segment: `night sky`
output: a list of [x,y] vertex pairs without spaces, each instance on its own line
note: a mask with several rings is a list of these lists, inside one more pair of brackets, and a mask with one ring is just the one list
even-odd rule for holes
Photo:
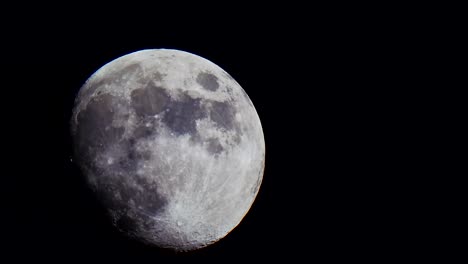
[[[99,12],[73,11],[74,7],[62,7],[66,12],[35,12],[35,6],[16,18],[24,22],[5,24],[2,57],[2,119],[4,164],[2,212],[2,257],[14,260],[47,261],[59,263],[105,261],[109,263],[145,263],[149,261],[205,260],[222,261],[241,258],[259,260],[280,257],[295,258],[309,262],[369,258],[378,260],[407,248],[389,241],[398,240],[398,226],[401,220],[381,208],[391,208],[389,198],[385,198],[392,183],[387,177],[393,174],[391,162],[378,150],[397,141],[388,135],[391,128],[380,122],[390,114],[381,106],[389,104],[386,89],[392,85],[391,74],[379,62],[397,55],[387,37],[378,33],[386,29],[385,22],[378,25],[348,14],[346,8],[310,9],[277,6],[240,8],[228,15],[221,14],[199,15],[187,16],[178,12],[163,15],[158,6],[144,7],[144,14],[122,6],[120,12],[102,9],[106,18]],[[69,121],[76,93],[89,76],[106,63],[128,53],[147,48],[170,48],[188,51],[210,60],[228,72],[245,90],[254,104],[262,123],[266,144],[266,164],[263,182],[255,203],[240,225],[218,243],[195,252],[175,253],[148,247],[122,237],[112,228],[71,159]]]

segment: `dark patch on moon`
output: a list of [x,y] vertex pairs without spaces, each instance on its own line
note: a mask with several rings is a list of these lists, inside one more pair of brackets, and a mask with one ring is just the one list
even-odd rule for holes
[[139,63],[132,63],[134,64],[130,64],[115,72],[111,75],[108,75],[109,78],[118,79],[118,77],[127,74],[134,74],[142,69]]
[[158,125],[158,121],[156,118],[148,117],[137,121],[138,123],[134,126],[136,126],[132,134],[132,138],[136,141],[140,139],[145,139],[149,138],[158,134],[158,130],[157,129]]
[[[132,135],[133,139],[137,141],[142,138],[147,138],[157,134],[157,121],[155,121],[154,115],[161,114],[162,122],[177,136],[188,134],[194,142],[201,140],[196,127],[196,121],[208,116],[221,128],[227,130],[236,129],[234,120],[235,112],[234,107],[227,102],[219,102],[195,98],[183,93],[176,99],[172,99],[167,93],[164,88],[156,86],[153,84],[149,84],[144,88],[133,90],[131,94],[131,104],[138,118],[138,123]],[[224,150],[218,140],[210,139],[207,143],[207,150],[214,154],[218,154]],[[239,135],[234,139],[240,140]],[[150,125],[146,126],[147,122]]]
[[130,217],[127,213],[120,216],[114,224],[121,232],[123,232],[127,233],[131,235],[138,233],[138,219],[134,218],[136,217]]
[[233,140],[236,145],[240,144],[241,140],[241,136],[240,136],[242,131],[241,131],[240,127],[237,126],[236,129],[236,133],[234,135]]
[[217,154],[221,153],[224,149],[222,145],[220,143],[218,139],[214,138],[209,138],[207,141],[207,151],[212,154]]
[[[144,177],[138,177],[137,172],[140,162],[151,159],[151,153],[147,150],[138,150],[136,146],[139,139],[148,136],[149,131],[138,131],[132,139],[122,138],[125,128],[112,126],[113,121],[117,118],[115,110],[128,107],[122,104],[123,100],[109,94],[102,94],[91,98],[85,109],[78,113],[74,138],[76,147],[75,155],[82,165],[91,170],[92,175],[97,175],[95,179],[97,183],[95,187],[101,201],[110,211],[129,211],[132,203],[140,205],[143,212],[154,215],[167,204],[167,200],[159,193],[156,185],[147,181]],[[132,218],[124,219],[116,224],[128,227],[134,224],[128,222]],[[153,88],[149,88],[149,96],[155,96]],[[143,114],[156,110],[144,108]],[[107,158],[114,160],[107,165]],[[145,127],[140,125],[139,130]]]
[[116,127],[111,124],[115,118],[114,105],[118,103],[119,99],[109,94],[102,94],[92,98],[87,105],[85,109],[79,112],[77,116],[76,133],[76,143],[77,149],[76,150],[79,155],[89,155],[97,148],[103,149],[117,142],[121,139],[125,129],[122,127]]
[[204,72],[200,72],[202,73],[199,73],[196,80],[201,86],[207,90],[211,91],[215,91],[219,88],[218,79],[216,76],[210,73]]
[[151,157],[151,153],[147,150],[143,149],[139,151],[136,145],[139,139],[140,138],[133,137],[129,139],[125,139],[120,142],[118,146],[121,150],[122,155],[121,155],[116,162],[118,164],[118,168],[113,168],[109,170],[126,171],[132,174],[137,171],[139,161],[148,161]]
[[126,140],[121,143],[119,147],[121,147],[123,151],[121,152],[125,154],[121,156],[116,162],[118,168],[114,168],[118,171],[123,171],[128,172],[132,174],[136,171],[138,164],[138,162],[141,157],[140,153],[135,149],[137,148],[128,141]]
[[[111,181],[100,183],[100,186],[105,187],[99,191],[100,199],[104,206],[111,211],[115,211],[124,212],[120,218],[114,223],[119,229],[127,231],[139,231],[135,229],[141,224],[139,219],[145,219],[149,215],[156,216],[166,206],[168,202],[166,198],[160,194],[156,185],[153,183],[148,182],[148,180],[143,177],[139,177],[135,175],[126,175],[126,177],[118,177]],[[136,214],[137,217],[128,217],[128,213]],[[139,211],[136,211],[132,204],[138,206]],[[130,181],[134,179],[134,183]]]
[[156,134],[156,132],[153,124],[149,127],[145,125],[141,124],[137,126],[133,132],[132,136],[136,139],[145,138],[151,137],[152,136]]
[[234,107],[228,102],[221,102],[213,101],[211,104],[210,113],[210,117],[218,126],[219,127],[226,130],[230,130],[234,128],[235,114],[236,113]]
[[171,131],[177,135],[181,135],[186,134],[193,135],[197,133],[196,124],[196,120],[201,118],[206,117],[206,112],[202,104],[200,99],[196,99],[189,96],[183,93],[178,100],[173,100],[169,102],[167,109],[163,117],[163,122],[169,127]]
[[[154,182],[150,182],[144,175],[137,175],[138,166],[141,162],[150,159],[151,153],[145,150],[137,151],[134,140],[123,140],[118,146],[124,154],[113,163],[108,165],[104,168],[93,167],[94,170],[98,176],[97,181],[98,181],[97,188],[98,197],[105,207],[112,211],[124,212],[123,218],[120,219],[115,223],[118,228],[127,231],[137,227],[139,219],[145,219],[149,215],[157,215],[168,203],[167,199],[159,192],[158,187]],[[126,218],[125,215],[131,211],[139,217]],[[134,211],[134,205],[138,206],[139,211]]]
[[[176,99],[172,99],[167,93],[165,89],[150,83],[145,88],[136,89],[131,92],[131,105],[135,112],[138,118],[138,123],[133,133],[134,140],[151,137],[157,133],[156,124],[154,115],[160,114],[162,119],[161,121],[177,136],[186,134],[191,136],[194,142],[199,141],[200,137],[197,132],[196,121],[208,116],[220,128],[226,131],[235,130],[237,134],[242,132],[239,126],[235,120],[236,109],[230,102],[219,102],[210,100],[195,98],[183,93]],[[207,146],[210,153],[220,153],[223,149],[221,145],[210,140]],[[240,136],[236,134],[233,139],[237,145],[240,141]],[[149,122],[148,126],[145,125]]]
[[160,81],[162,81],[163,77],[163,75],[159,72],[154,72],[153,76],[153,80]]
[[131,93],[131,105],[135,111],[138,117],[142,118],[155,115],[161,113],[167,106],[170,101],[170,98],[164,90],[164,88],[156,86],[152,83],[149,83],[146,87],[138,89],[133,90]]
[[142,210],[147,214],[155,216],[160,210],[162,208],[167,204],[167,200],[161,195],[155,183],[150,182],[145,176],[139,176],[135,177],[137,185],[141,187],[141,190],[136,191],[133,199],[136,205],[140,205]]

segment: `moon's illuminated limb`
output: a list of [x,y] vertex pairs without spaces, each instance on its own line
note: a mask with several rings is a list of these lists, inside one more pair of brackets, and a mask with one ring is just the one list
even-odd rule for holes
[[78,94],[71,122],[71,128],[74,139],[75,151],[79,164],[91,185],[107,207],[115,225],[129,235],[151,244],[181,250],[192,250],[211,244],[225,236],[239,223],[248,211],[256,196],[263,176],[265,148],[262,129],[259,118],[251,101],[237,82],[219,67],[207,60],[186,52],[162,49],[138,51],[119,58],[105,65],[89,78]]

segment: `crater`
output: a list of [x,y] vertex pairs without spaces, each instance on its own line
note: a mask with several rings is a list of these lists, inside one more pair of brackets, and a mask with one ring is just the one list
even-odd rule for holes
[[216,76],[210,73],[204,72],[198,73],[196,81],[205,89],[211,91],[215,91],[219,88],[218,79]]

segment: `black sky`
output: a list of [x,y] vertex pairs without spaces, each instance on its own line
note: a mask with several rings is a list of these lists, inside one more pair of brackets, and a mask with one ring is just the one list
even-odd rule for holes
[[[211,10],[231,7],[208,7],[203,14],[187,16],[188,12],[163,12],[158,5],[143,7],[146,12],[136,12],[140,8],[121,6],[122,10],[73,11],[74,7],[59,7],[60,12],[34,12],[34,7],[29,7],[27,12],[4,26],[2,60],[3,68],[2,123],[3,149],[6,156],[2,187],[4,193],[2,220],[6,221],[2,238],[7,258],[48,261],[60,263],[101,260],[111,263],[142,263],[146,261],[221,260],[240,258],[257,259],[284,257],[315,261],[364,258],[382,258],[408,249],[393,241],[399,241],[398,232],[402,219],[380,209],[389,207],[390,199],[385,197],[392,182],[388,177],[395,173],[388,156],[381,155],[380,149],[398,143],[397,136],[401,132],[383,123],[392,114],[383,106],[391,104],[395,77],[401,74],[393,67],[403,43],[388,36],[393,32],[385,19],[377,21],[378,13],[365,18],[348,13],[346,7],[322,7],[268,6],[239,8],[226,15]],[[263,183],[254,205],[240,225],[223,240],[205,249],[187,254],[176,254],[147,247],[119,236],[111,227],[72,162],[68,124],[75,94],[89,76],[106,63],[127,53],[148,48],[174,48],[197,54],[219,65],[238,81],[253,101],[262,122],[266,143],[266,166]]]

